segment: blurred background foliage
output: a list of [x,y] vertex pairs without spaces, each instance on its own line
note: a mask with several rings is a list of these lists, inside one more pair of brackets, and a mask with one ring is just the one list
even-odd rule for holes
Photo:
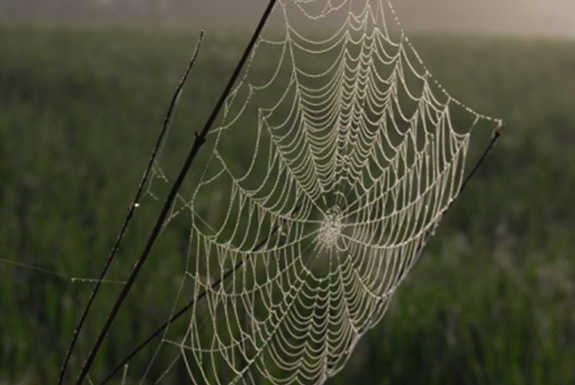
[[[481,112],[506,120],[505,132],[491,156],[446,217],[418,263],[399,290],[384,320],[361,341],[346,368],[330,384],[575,384],[575,246],[572,240],[575,218],[572,194],[575,189],[575,112],[572,107],[575,87],[575,43],[567,41],[440,35],[412,37],[430,71],[456,97]],[[0,224],[0,380],[12,384],[53,382],[92,282],[110,249],[142,173],[171,96],[195,42],[196,32],[184,29],[74,27],[0,24]],[[166,258],[150,261],[126,308],[121,313],[94,371],[103,372],[168,315],[172,302],[165,297],[184,270],[170,248],[186,248],[186,231],[168,236],[164,243]],[[167,152],[177,164],[180,150],[193,141],[193,133],[204,121],[246,41],[242,34],[221,32],[209,35],[189,85],[183,95]],[[155,211],[144,205],[109,279],[122,281],[132,265]],[[108,281],[84,335],[93,337],[120,285]],[[87,352],[91,339],[80,340],[80,352]],[[472,143],[476,154],[482,148]]]

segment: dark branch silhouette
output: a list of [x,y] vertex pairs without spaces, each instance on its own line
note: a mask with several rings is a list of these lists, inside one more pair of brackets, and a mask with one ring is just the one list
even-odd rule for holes
[[77,385],[81,385],[84,381],[94,361],[105,338],[129,293],[143,266],[147,260],[164,224],[166,218],[190,168],[201,147],[206,142],[206,137],[215,121],[250,55],[267,21],[277,0],[271,0],[261,18],[255,31],[220,98],[214,108],[204,127],[196,136],[188,155],[168,195],[146,244],[111,311],[94,343],[90,352],[75,383]]
[[145,186],[149,179],[152,168],[162,144],[171,124],[176,107],[180,96],[191,71],[195,64],[204,35],[202,30],[198,39],[194,52],[182,77],[175,91],[171,101],[160,132],[158,136],[147,165],[135,195],[133,199],[116,240],[108,257],[100,273],[77,325],[73,332],[73,336],[68,348],[59,374],[58,385],[63,383],[69,362],[77,342],[77,340],[89,313],[92,305],[99,291],[101,284],[105,277],[120,248],[126,232],[142,197]]

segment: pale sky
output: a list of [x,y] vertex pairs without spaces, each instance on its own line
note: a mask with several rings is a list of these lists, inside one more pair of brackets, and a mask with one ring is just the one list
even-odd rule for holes
[[[427,0],[403,0],[393,2],[406,27],[416,29],[462,30],[464,31],[511,34],[548,35],[567,35],[575,38],[575,0]],[[420,12],[415,11],[418,7]]]
[[[396,0],[392,2],[405,28],[409,30],[460,31],[500,34],[519,34],[555,36],[559,35],[575,37],[575,0]],[[194,5],[196,12],[194,18],[201,23],[238,24],[253,22],[265,7],[268,0],[203,0]]]
[[[391,0],[405,29],[409,31],[443,31],[541,36],[569,36],[575,39],[575,0]],[[177,21],[209,28],[214,25],[253,26],[270,0],[79,0],[0,0],[0,18],[64,19],[81,20],[126,21],[150,17],[165,21]],[[115,4],[120,5],[122,9],[114,8]],[[336,3],[344,0],[329,0]],[[321,3],[328,0],[315,0]]]

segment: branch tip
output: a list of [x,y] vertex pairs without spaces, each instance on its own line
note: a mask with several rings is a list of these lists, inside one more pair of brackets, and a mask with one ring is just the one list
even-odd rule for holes
[[495,128],[494,132],[494,136],[499,136],[502,134],[505,124],[502,119],[497,121],[497,125]]

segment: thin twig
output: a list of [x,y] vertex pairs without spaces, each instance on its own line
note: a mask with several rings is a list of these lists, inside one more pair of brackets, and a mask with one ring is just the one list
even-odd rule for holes
[[189,170],[201,147],[205,142],[208,133],[220,112],[233,87],[258,39],[261,32],[277,0],[270,0],[268,5],[245,51],[219,100],[199,135],[197,132],[193,144],[177,178],[174,183],[168,195],[147,242],[130,275],[100,332],[83,366],[75,385],[81,385],[86,377],[101,346],[124,301],[126,298],[147,259],[156,240],[160,233],[166,218],[171,208],[181,186]]
[[195,64],[204,35],[204,31],[201,31],[192,56],[184,73],[173,95],[160,132],[157,138],[152,152],[132,203],[129,208],[120,231],[118,235],[111,251],[101,271],[78,323],[74,331],[73,336],[68,348],[59,374],[58,385],[62,385],[72,353],[73,353],[78,338],[92,305],[109,268],[116,256],[122,243],[124,236],[138,206],[151,173],[152,168],[173,119],[173,116],[180,96],[191,71]]
[[[441,220],[450,209],[460,195],[468,185],[471,180],[485,161],[502,133],[503,127],[503,122],[499,120],[497,125],[493,132],[492,138],[480,157],[465,178],[460,187],[457,196],[447,206],[441,213],[436,221],[427,229],[422,238],[419,245],[415,251],[413,261],[417,261],[422,254],[425,247],[433,236],[438,225]],[[399,273],[399,280],[402,280],[413,265],[403,265]]]
[[502,121],[498,121],[497,125],[494,130],[492,137],[489,144],[479,159],[462,184],[459,190],[458,195],[463,191],[468,184],[471,179],[475,174],[484,162],[502,133],[504,124]]

